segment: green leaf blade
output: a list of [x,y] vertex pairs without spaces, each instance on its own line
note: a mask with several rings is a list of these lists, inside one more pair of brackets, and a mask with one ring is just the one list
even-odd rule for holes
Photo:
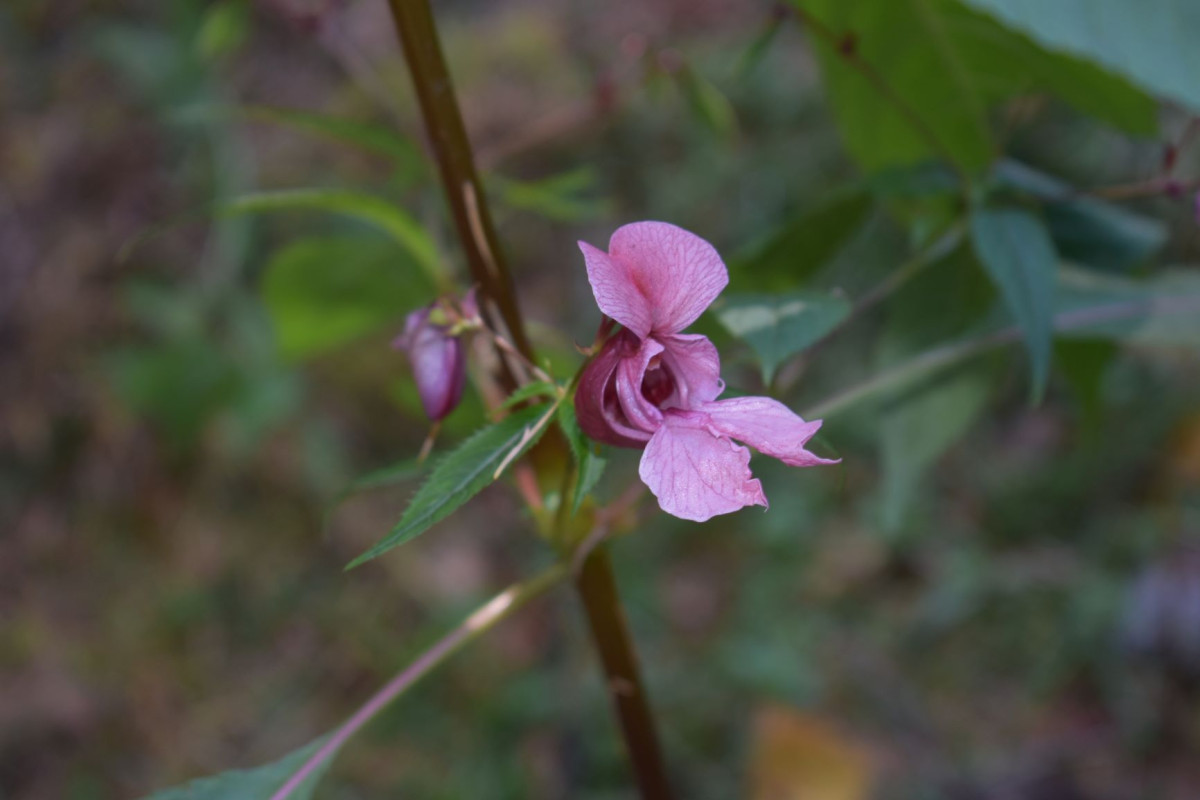
[[1200,110],[1200,51],[1195,45],[1200,36],[1200,5],[1193,0],[995,0],[964,0],[968,4],[1025,33],[1046,47],[1088,59],[1126,77],[1148,91]]
[[[197,779],[183,785],[163,790],[148,796],[143,800],[267,800],[324,744],[322,738],[267,765],[247,770],[231,770],[214,776]],[[317,784],[331,763],[332,758],[326,758],[289,796],[289,800],[311,800]]]
[[1021,329],[1031,360],[1034,398],[1042,397],[1048,379],[1051,360],[1056,276],[1058,259],[1051,238],[1043,223],[1030,212],[1015,208],[984,208],[973,212],[971,219],[971,234],[975,251],[986,272],[999,289],[1006,305]]
[[551,406],[541,405],[522,410],[474,434],[435,465],[428,479],[418,490],[396,526],[379,542],[348,565],[347,569],[353,568],[415,538],[456,510],[494,480],[494,472],[509,458],[518,458],[537,442],[546,426],[542,420]]
[[735,294],[727,296],[716,314],[723,326],[733,335],[746,341],[759,357],[764,381],[769,384],[777,367],[791,356],[802,351],[824,337],[845,320],[850,311],[850,304],[844,297],[808,292],[795,292],[787,294]]

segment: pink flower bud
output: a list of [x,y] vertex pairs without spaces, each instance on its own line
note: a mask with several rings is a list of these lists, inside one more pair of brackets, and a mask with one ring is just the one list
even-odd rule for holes
[[465,356],[461,339],[447,334],[449,327],[430,321],[431,306],[413,312],[407,316],[404,332],[393,341],[393,347],[405,351],[410,362],[424,411],[431,421],[439,421],[448,415],[460,403],[465,383]]

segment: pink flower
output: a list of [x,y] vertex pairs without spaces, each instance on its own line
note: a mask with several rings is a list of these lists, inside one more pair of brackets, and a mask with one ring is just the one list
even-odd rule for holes
[[442,311],[435,305],[416,310],[408,315],[404,332],[392,342],[392,346],[407,353],[423,408],[429,419],[434,422],[440,421],[457,407],[461,399],[465,383],[465,358],[463,344],[459,337],[451,335],[449,325],[441,324],[431,319],[431,313]]
[[625,327],[610,339],[583,372],[575,399],[578,421],[589,437],[618,446],[645,447],[638,473],[667,513],[698,522],[751,505],[768,505],[760,482],[752,477],[749,467],[750,452],[739,441],[795,467],[837,462],[821,459],[803,448],[822,423],[805,421],[774,399],[751,396],[717,401],[724,388],[717,349],[705,336],[681,334],[709,306],[729,282],[726,267],[710,243],[675,226],[660,222],[641,222],[620,227],[612,236],[608,254],[580,241],[593,293],[602,311]]

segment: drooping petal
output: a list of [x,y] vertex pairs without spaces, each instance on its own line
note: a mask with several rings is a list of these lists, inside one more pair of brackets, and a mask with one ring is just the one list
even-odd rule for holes
[[[638,326],[646,324],[646,333],[610,312],[600,303],[605,312],[644,337],[651,330],[659,334],[678,333],[695,321],[728,284],[728,272],[716,250],[705,240],[673,224],[649,221],[628,224],[617,229],[610,240],[609,261],[622,266],[623,270],[611,270],[624,276],[623,292],[628,293],[635,289],[645,302],[644,308],[649,312],[648,325],[638,318]],[[600,295],[589,260],[589,276],[599,303]],[[612,290],[605,286],[606,294]]]
[[424,411],[431,421],[439,421],[455,409],[461,400],[465,384],[465,357],[461,341],[457,338],[446,335],[445,328],[429,321],[429,308],[424,308],[413,312],[408,316],[404,333],[393,342],[393,346],[407,353]]
[[703,415],[687,412],[667,412],[661,426],[647,444],[639,466],[639,475],[666,512],[683,519],[702,521],[752,505],[768,506],[760,481],[752,477],[749,467],[750,451],[726,438],[717,436],[707,429]]
[[662,345],[653,339],[642,339],[637,351],[619,362],[616,369],[615,380],[616,393],[621,409],[631,426],[652,435],[662,422],[663,412],[644,395],[643,386],[650,362],[661,355],[663,349]]
[[604,347],[583,370],[575,396],[576,417],[584,433],[596,440],[617,446],[628,447],[641,447],[650,439],[650,433],[632,427],[621,408],[616,389],[616,370],[623,360],[635,355],[640,344],[635,336],[625,331],[621,331],[609,340]]
[[753,396],[728,399],[707,404],[703,408],[714,431],[744,443],[766,455],[774,457],[791,466],[802,467],[838,463],[838,460],[823,459],[807,451],[804,446],[821,427],[822,420],[807,422],[781,403],[771,398]]
[[663,347],[662,357],[673,378],[675,391],[661,406],[688,409],[694,409],[714,400],[724,389],[724,383],[720,377],[720,359],[717,349],[708,338],[701,335],[675,334],[666,334],[656,337]]
[[630,271],[629,265],[582,241],[577,243],[584,255],[589,282],[598,306],[605,314],[642,338],[648,335],[652,326],[653,316],[648,299],[644,294]]

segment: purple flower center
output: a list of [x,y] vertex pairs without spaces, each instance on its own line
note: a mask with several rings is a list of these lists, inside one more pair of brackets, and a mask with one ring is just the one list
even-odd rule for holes
[[650,360],[641,385],[641,394],[649,403],[658,408],[662,408],[662,404],[675,392],[675,381],[669,371],[663,363],[660,356],[655,356]]

